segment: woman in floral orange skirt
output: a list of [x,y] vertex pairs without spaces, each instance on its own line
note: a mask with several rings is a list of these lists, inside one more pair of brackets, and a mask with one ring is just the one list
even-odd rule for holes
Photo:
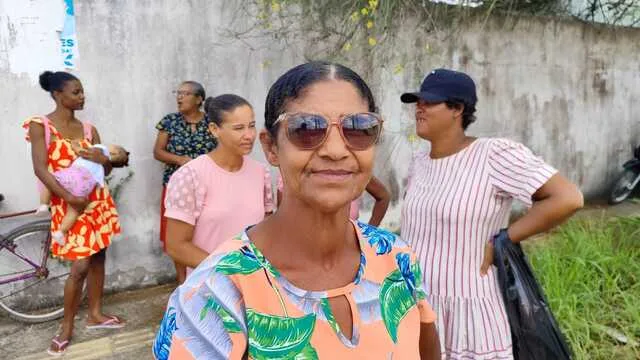
[[[88,329],[122,328],[125,324],[119,317],[103,314],[101,309],[105,272],[105,261],[106,249],[110,244],[112,236],[120,232],[118,217],[114,202],[107,187],[98,187],[86,198],[79,198],[66,191],[56,180],[52,172],[67,168],[79,156],[103,165],[107,174],[111,171],[112,165],[108,158],[98,149],[89,149],[91,145],[100,143],[100,137],[94,126],[75,118],[74,112],[83,108],[85,99],[82,84],[74,75],[64,72],[46,72],[40,75],[40,86],[50,93],[56,103],[56,110],[45,116],[37,116],[27,119],[23,126],[28,132],[27,140],[31,141],[33,169],[37,177],[52,194],[51,203],[51,231],[57,231],[69,206],[84,211],[69,231],[63,245],[53,242],[51,248],[52,255],[63,260],[72,261],[71,271],[64,288],[64,315],[61,332],[55,336],[48,351],[50,355],[58,356],[64,354],[72,335],[75,316],[81,301],[81,294],[85,280],[87,280],[89,311],[86,325]],[[71,141],[78,141],[84,150],[75,153],[71,146]]]

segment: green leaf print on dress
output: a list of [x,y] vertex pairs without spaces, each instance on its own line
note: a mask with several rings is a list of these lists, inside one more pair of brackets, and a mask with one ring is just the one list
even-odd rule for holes
[[298,318],[293,318],[283,317],[259,313],[252,309],[248,308],[246,314],[249,343],[249,353],[252,358],[257,360],[276,359],[314,360],[317,359],[317,353],[310,344],[310,340],[314,330],[316,318],[315,314],[311,314]]
[[227,275],[242,274],[247,275],[261,269],[261,264],[253,253],[248,248],[244,247],[238,250],[233,251],[224,256],[218,263],[215,268],[216,272]]
[[409,254],[401,253],[396,255],[399,268],[390,273],[384,280],[380,290],[380,301],[382,317],[390,336],[395,344],[397,341],[397,330],[400,323],[412,307],[416,305],[418,299],[424,295],[419,288],[416,288],[416,284],[420,284],[421,278],[421,271],[417,264],[409,265],[410,259]]
[[340,328],[335,318],[327,298],[323,298],[321,301],[321,306],[328,323],[332,328],[336,334],[340,333]]
[[227,332],[232,333],[238,333],[242,331],[241,327],[239,325],[233,317],[217,302],[216,302],[214,297],[208,297],[205,305],[202,309],[200,313],[200,321],[203,321],[208,313],[208,312],[212,310],[216,312],[223,322],[224,327]]
[[292,359],[297,360],[315,360],[319,359],[318,355],[316,351],[311,345],[312,344],[309,344],[303,348],[302,352],[299,353]]

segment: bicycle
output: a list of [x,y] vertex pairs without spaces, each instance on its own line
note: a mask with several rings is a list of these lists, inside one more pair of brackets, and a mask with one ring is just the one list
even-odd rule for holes
[[24,217],[25,223],[11,230],[5,234],[0,233],[0,306],[11,318],[28,323],[38,323],[57,319],[63,316],[63,298],[62,291],[66,279],[70,271],[70,266],[51,257],[50,252],[51,238],[49,217],[42,217],[26,218],[37,211],[33,210],[18,213],[0,214],[0,220],[10,219],[14,221]]

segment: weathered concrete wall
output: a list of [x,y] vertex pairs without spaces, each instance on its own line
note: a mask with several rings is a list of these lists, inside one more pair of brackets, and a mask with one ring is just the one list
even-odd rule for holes
[[[389,47],[382,42],[372,57],[350,65],[366,74],[375,91],[382,112],[386,119],[386,134],[380,150],[376,172],[392,189],[395,199],[385,223],[390,227],[398,226],[399,200],[411,151],[427,144],[412,137],[412,108],[398,102],[400,92],[418,87],[423,75],[433,67],[449,66],[467,71],[477,80],[480,98],[478,120],[470,129],[470,133],[485,136],[507,136],[526,143],[572,179],[579,182],[586,194],[593,197],[606,189],[632,145],[640,141],[640,95],[640,30],[590,27],[580,23],[523,19],[508,31],[496,22],[489,22],[485,28],[471,23],[446,40],[416,30],[416,24],[406,23]],[[293,48],[282,51],[276,46],[251,50],[243,44],[225,39],[220,33],[233,12],[231,2],[200,0],[183,1],[173,0],[75,0],[80,54],[76,73],[82,80],[88,97],[86,108],[78,117],[94,122],[105,142],[121,143],[132,151],[131,167],[135,172],[131,181],[124,186],[118,202],[124,233],[108,252],[108,286],[115,288],[150,284],[172,277],[170,261],[162,253],[158,239],[158,213],[162,166],[152,158],[151,150],[156,133],[154,126],[163,115],[176,109],[171,92],[181,80],[192,79],[202,82],[210,94],[233,92],[246,97],[255,107],[259,123],[268,86],[285,70],[302,61],[303,48]],[[37,86],[32,62],[28,67],[16,67],[15,47],[23,45],[20,31],[29,31],[16,16],[5,16],[8,6],[22,6],[11,0],[0,3],[0,28],[14,29],[0,34],[0,80],[3,85],[0,95],[0,158],[1,164],[0,191],[8,197],[0,211],[33,208],[37,202],[28,149],[19,124],[28,115],[51,112],[53,105],[48,95]],[[32,61],[51,68],[52,47],[30,42]],[[31,7],[46,0],[30,1]],[[263,159],[256,146],[255,157]]]
[[[516,23],[489,21],[484,27],[479,23],[471,23],[452,34],[421,34],[419,24],[405,22],[397,36],[392,39],[393,47],[382,47],[368,64],[359,64],[362,71],[368,71],[381,109],[387,119],[385,123],[387,135],[377,170],[387,184],[402,184],[406,176],[406,160],[416,148],[429,146],[423,141],[412,141],[414,107],[401,104],[397,98],[404,89],[418,89],[424,75],[430,69],[443,66],[462,70],[472,75],[478,86],[478,120],[468,129],[471,135],[508,137],[526,144],[572,180],[578,183],[588,199],[596,199],[603,196],[620,171],[622,163],[630,158],[632,146],[640,145],[640,33],[640,29],[616,28],[549,19],[521,19]],[[388,221],[395,222],[399,217],[398,207],[394,207]],[[384,159],[389,159],[393,173],[383,169]]]

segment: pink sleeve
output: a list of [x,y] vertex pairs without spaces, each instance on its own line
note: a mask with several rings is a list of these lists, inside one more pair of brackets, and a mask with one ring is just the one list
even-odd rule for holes
[[264,203],[265,213],[269,213],[274,211],[275,207],[274,203],[272,185],[270,170],[269,168],[265,166],[264,171]]
[[165,217],[179,220],[194,225],[201,213],[204,204],[205,190],[199,181],[196,172],[187,164],[174,173],[171,177],[167,187],[165,202],[166,211],[165,212]]
[[535,155],[526,147],[522,144],[505,139],[493,139],[490,145],[488,162],[489,166],[489,173],[490,181],[500,196],[508,196],[519,200],[528,206],[532,206],[532,197],[551,177],[557,173],[557,170],[547,164],[539,157]]

